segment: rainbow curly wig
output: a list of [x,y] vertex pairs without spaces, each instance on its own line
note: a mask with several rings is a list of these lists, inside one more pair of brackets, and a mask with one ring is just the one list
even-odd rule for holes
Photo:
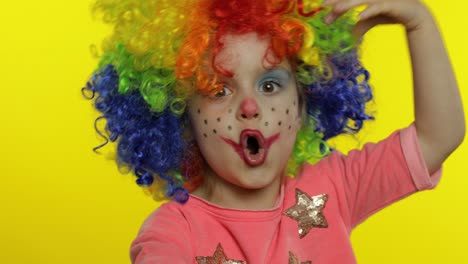
[[[288,164],[288,175],[294,175],[298,167],[305,162],[315,163],[329,152],[326,140],[343,133],[353,133],[360,130],[364,121],[374,118],[365,113],[365,106],[373,97],[368,83],[369,73],[360,64],[357,54],[357,46],[351,32],[355,20],[353,12],[346,14],[330,25],[324,23],[323,18],[330,11],[320,6],[322,1],[308,0],[144,0],[97,0],[92,9],[104,22],[113,26],[113,32],[102,44],[103,51],[98,68],[82,90],[86,97],[93,100],[95,107],[102,115],[95,120],[96,132],[107,140],[95,149],[99,149],[109,141],[117,143],[117,164],[131,169],[138,185],[146,187],[156,200],[173,198],[182,203],[188,200],[188,193],[197,188],[203,179],[202,173],[203,161],[195,143],[189,140],[186,134],[188,119],[185,110],[187,99],[195,92],[208,94],[218,90],[217,75],[232,76],[230,72],[215,64],[215,58],[223,48],[222,37],[226,34],[242,34],[252,32],[271,37],[270,50],[275,56],[264,56],[275,60],[268,63],[279,64],[284,58],[294,63],[298,84],[302,92],[308,120],[298,135],[291,159]],[[99,131],[97,124],[102,119],[107,120],[105,131]],[[216,74],[209,74],[208,69],[212,69]]]

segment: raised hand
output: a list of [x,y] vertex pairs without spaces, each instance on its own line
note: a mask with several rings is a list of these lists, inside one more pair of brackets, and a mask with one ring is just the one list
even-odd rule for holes
[[379,24],[400,24],[404,26],[408,32],[418,29],[422,25],[424,21],[431,18],[430,14],[425,5],[418,0],[325,0],[322,6],[331,6],[332,10],[325,18],[325,23],[332,23],[340,16],[350,10],[359,6],[365,6],[364,10],[359,15],[359,20],[354,29],[355,36],[358,38],[362,37],[369,29]]

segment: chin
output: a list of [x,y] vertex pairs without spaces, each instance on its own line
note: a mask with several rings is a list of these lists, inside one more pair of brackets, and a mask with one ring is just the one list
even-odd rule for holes
[[273,168],[269,166],[267,162],[261,166],[253,167],[249,166],[244,163],[240,166],[232,169],[232,175],[225,175],[230,177],[224,179],[240,187],[247,189],[253,190],[257,190],[265,188],[269,186],[282,177],[284,170]]

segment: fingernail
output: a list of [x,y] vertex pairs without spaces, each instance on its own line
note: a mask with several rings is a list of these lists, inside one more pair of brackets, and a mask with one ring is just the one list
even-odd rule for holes
[[328,15],[324,18],[324,22],[327,24],[330,24],[332,22],[333,16],[329,14],[330,15]]

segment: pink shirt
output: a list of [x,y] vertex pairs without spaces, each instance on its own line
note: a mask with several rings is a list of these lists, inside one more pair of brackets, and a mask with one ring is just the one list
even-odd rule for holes
[[353,228],[369,216],[382,208],[419,190],[431,189],[439,182],[441,170],[429,175],[419,148],[414,124],[407,128],[396,132],[377,144],[370,143],[365,145],[361,151],[352,151],[346,156],[335,151],[315,165],[305,164],[302,172],[294,179],[285,179],[277,205],[273,209],[256,211],[222,208],[194,196],[184,205],[172,201],[161,206],[146,220],[131,247],[131,263],[249,263],[253,264],[268,263],[307,263],[322,264],[337,263],[344,264],[356,262],[350,242],[350,234]]

